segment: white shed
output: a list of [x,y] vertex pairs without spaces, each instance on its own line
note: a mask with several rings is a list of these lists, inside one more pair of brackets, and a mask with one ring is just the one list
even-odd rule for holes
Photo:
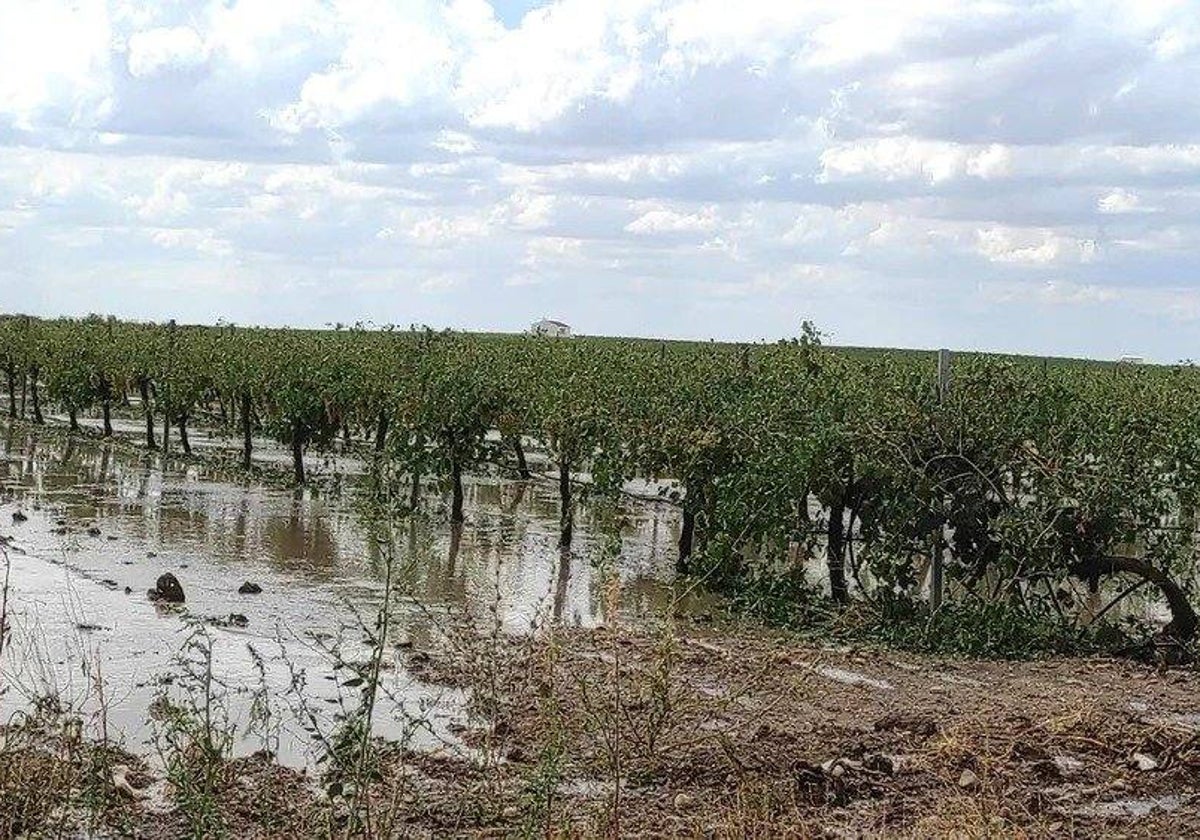
[[529,332],[534,335],[554,337],[570,337],[572,333],[569,325],[561,321],[545,318],[533,323],[530,328]]

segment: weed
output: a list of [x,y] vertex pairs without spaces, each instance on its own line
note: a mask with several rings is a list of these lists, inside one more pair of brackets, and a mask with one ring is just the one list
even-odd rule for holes
[[157,697],[152,710],[153,740],[190,836],[196,838],[224,837],[228,828],[218,799],[224,783],[226,766],[232,754],[236,730],[229,720],[226,687],[213,673],[213,641],[203,624],[195,624],[175,660],[178,672]]

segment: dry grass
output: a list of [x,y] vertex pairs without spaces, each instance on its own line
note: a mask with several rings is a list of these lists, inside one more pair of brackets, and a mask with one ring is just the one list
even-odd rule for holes
[[[464,752],[435,755],[373,742],[373,771],[359,790],[331,796],[312,778],[279,768],[265,756],[224,762],[211,794],[228,836],[266,838],[325,837],[386,837],[881,837],[1032,838],[1066,836],[1188,836],[1200,832],[1195,784],[1200,775],[1200,742],[1195,731],[1159,715],[1193,708],[1200,681],[1191,673],[1156,675],[1121,663],[1069,661],[1025,664],[955,663],[857,651],[818,651],[775,638],[731,633],[709,639],[668,623],[654,632],[544,630],[525,639],[484,632],[466,622],[447,630],[442,651],[410,653],[407,665],[424,679],[468,688],[474,705]],[[57,826],[65,817],[119,824],[150,838],[186,835],[186,817],[167,792],[161,809],[84,794],[97,764],[77,735],[46,724],[13,729],[0,755],[0,805],[7,832]],[[1143,714],[1128,705],[1133,692],[1156,697],[1163,709]],[[1134,818],[1121,812],[1127,802],[1168,803]],[[841,681],[820,674],[862,673],[872,682]],[[369,802],[375,818],[367,824],[352,811]],[[1137,755],[1153,757],[1155,770],[1137,769]]]

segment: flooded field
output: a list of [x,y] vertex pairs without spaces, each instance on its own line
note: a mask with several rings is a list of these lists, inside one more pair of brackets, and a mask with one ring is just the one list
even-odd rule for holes
[[[430,480],[417,516],[381,520],[363,500],[363,462],[352,455],[313,455],[307,467],[318,480],[301,491],[284,487],[288,453],[258,440],[254,478],[221,466],[236,460],[236,442],[196,431],[192,444],[205,458],[168,458],[140,447],[141,424],[124,420],[113,441],[18,425],[0,435],[0,542],[7,558],[9,642],[0,659],[0,745],[16,769],[3,778],[19,803],[37,803],[39,786],[54,782],[59,802],[72,797],[44,768],[49,755],[63,767],[91,766],[83,744],[114,741],[125,749],[99,772],[110,797],[99,811],[120,836],[191,837],[204,810],[180,790],[198,770],[179,771],[198,742],[168,743],[171,711],[189,703],[206,736],[235,732],[206,795],[230,836],[368,836],[337,821],[374,808],[396,823],[378,836],[490,836],[527,832],[532,821],[588,831],[617,823],[619,835],[770,836],[782,825],[798,836],[1159,836],[1200,827],[1195,673],[1159,673],[1127,663],[1082,658],[1010,663],[922,656],[805,641],[745,624],[706,624],[716,603],[673,582],[679,523],[672,507],[641,499],[655,487],[630,485],[621,502],[579,507],[574,550],[558,550],[559,508],[554,480],[471,477],[466,489],[466,524],[449,527],[443,488]],[[320,763],[346,746],[334,743],[366,695],[361,674],[376,655],[381,669],[371,728],[385,740],[348,766],[378,769],[363,789]],[[177,576],[187,597],[181,606],[165,606],[147,594],[167,572]],[[91,818],[90,804],[63,818],[81,824]],[[81,720],[87,739],[71,741],[72,720]],[[812,580],[820,580],[819,558],[808,558]]]
[[[521,635],[548,621],[591,628],[605,621],[604,569],[620,581],[622,621],[635,621],[669,605],[678,525],[668,506],[632,501],[612,510],[581,509],[576,547],[566,556],[557,549],[558,501],[551,484],[475,477],[467,487],[467,523],[459,529],[448,527],[437,484],[427,486],[426,514],[369,528],[354,490],[361,463],[350,457],[313,457],[313,468],[328,477],[317,489],[281,490],[227,475],[205,461],[168,461],[130,444],[142,427],[128,420],[116,426],[125,441],[115,443],[15,427],[3,433],[0,466],[2,532],[8,539],[10,647],[2,659],[4,716],[50,696],[98,721],[133,750],[147,749],[154,733],[149,712],[196,633],[211,643],[213,669],[236,716],[249,717],[255,696],[271,695],[285,711],[278,750],[285,764],[308,762],[307,735],[294,724],[314,710],[330,717],[354,698],[336,664],[368,655],[363,638],[379,611],[389,561],[395,580],[385,691],[390,702],[374,716],[378,733],[435,749],[460,747],[453,732],[464,716],[462,693],[426,685],[405,665],[410,654],[433,646],[451,621],[473,620],[481,629]],[[183,608],[164,608],[146,596],[160,575],[176,574],[187,595]],[[193,448],[216,451],[232,444],[194,432]],[[255,460],[286,462],[287,454],[261,441]],[[262,588],[261,594],[239,594],[245,582]]]

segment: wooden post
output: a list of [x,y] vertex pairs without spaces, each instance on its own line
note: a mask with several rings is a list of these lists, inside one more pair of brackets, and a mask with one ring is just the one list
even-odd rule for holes
[[[930,598],[931,611],[937,611],[942,606],[944,589],[944,554],[947,542],[944,525],[935,538],[933,555],[931,559]],[[948,394],[951,382],[952,353],[947,349],[939,349],[938,354],[937,384],[939,404]]]

